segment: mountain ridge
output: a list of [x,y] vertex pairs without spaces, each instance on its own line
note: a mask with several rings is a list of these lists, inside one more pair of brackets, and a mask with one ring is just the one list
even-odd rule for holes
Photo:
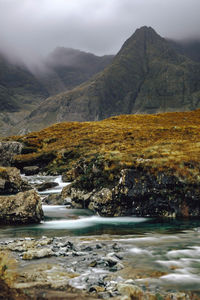
[[71,91],[63,93],[47,99],[34,111],[31,114],[24,123],[28,122],[32,129],[38,129],[57,122],[68,121],[85,121],[100,120],[114,115],[140,113],[152,113],[170,111],[180,111],[191,110],[200,107],[200,64],[195,62],[180,54],[172,47],[168,41],[161,37],[150,27],[144,26],[136,31],[123,45],[118,53],[114,58],[112,63],[86,83],[84,83]]

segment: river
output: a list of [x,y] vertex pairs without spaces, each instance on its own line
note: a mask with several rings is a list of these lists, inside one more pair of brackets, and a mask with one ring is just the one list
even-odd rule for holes
[[[146,285],[148,280],[148,286],[155,291],[157,289],[162,289],[171,291],[175,290],[182,291],[191,291],[200,292],[200,220],[196,219],[188,220],[166,219],[140,218],[132,216],[126,217],[106,218],[94,215],[90,210],[70,209],[63,206],[53,206],[43,205],[45,219],[41,224],[25,226],[0,226],[0,239],[17,238],[27,237],[40,238],[44,235],[48,237],[62,237],[66,236],[80,238],[86,237],[91,240],[100,241],[104,240],[113,243],[117,242],[123,249],[123,254],[127,266],[125,270],[126,274],[121,271],[121,275],[130,280],[137,271],[139,275],[134,277],[135,281],[140,285]],[[55,188],[41,193],[41,196],[51,193],[56,193],[60,192],[65,183],[62,183],[61,178],[33,176],[29,178],[29,182],[54,181],[58,182],[59,186]],[[140,276],[141,272],[146,276]]]

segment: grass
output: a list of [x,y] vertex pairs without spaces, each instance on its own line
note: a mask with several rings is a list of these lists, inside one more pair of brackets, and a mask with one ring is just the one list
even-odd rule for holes
[[101,157],[104,162],[105,169],[113,170],[127,167],[140,166],[155,171],[171,170],[177,175],[192,181],[200,181],[200,110],[188,112],[166,113],[151,115],[123,115],[96,122],[68,122],[56,124],[43,130],[18,137],[13,137],[10,139],[21,141],[28,147],[33,147],[37,152],[17,156],[15,160],[22,161],[29,161],[42,155],[48,153],[54,153],[55,157],[47,167],[52,170],[57,168],[60,171],[72,168],[80,159],[84,158],[90,160],[96,156]]

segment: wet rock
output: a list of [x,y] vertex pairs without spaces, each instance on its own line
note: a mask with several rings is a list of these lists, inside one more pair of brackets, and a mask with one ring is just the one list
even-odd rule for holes
[[65,200],[68,201],[66,200],[70,199],[70,205],[75,208],[88,208],[89,202],[90,202],[90,198],[93,194],[93,192],[89,192],[89,193],[86,191],[78,189],[80,188],[75,188],[73,183],[64,187],[61,193],[61,197]]
[[114,256],[110,255],[107,255],[107,256],[99,258],[90,262],[89,267],[96,268],[94,267],[99,267],[110,271],[113,272],[118,271],[124,268],[124,266],[120,263],[118,258]]
[[92,210],[97,212],[101,212],[101,215],[112,216],[113,216],[113,197],[112,192],[111,190],[107,188],[104,188],[97,192],[92,195],[91,194],[90,202],[88,208]]
[[32,188],[26,181],[21,178],[20,172],[17,168],[11,167],[6,167],[8,168],[2,167],[0,167],[0,194],[3,195],[16,194],[16,193],[32,189]]
[[121,177],[119,183],[114,190],[114,198],[117,202],[121,210],[121,214],[132,214],[140,216],[156,216],[173,217],[177,216],[181,217],[196,216],[200,216],[200,203],[198,200],[200,197],[200,192],[197,184],[192,184],[177,177],[171,172],[166,173],[162,172],[155,174],[142,169],[127,169],[121,171]]
[[92,261],[89,265],[89,267],[93,267],[92,268],[97,266],[97,264],[98,264],[96,260],[94,261]]
[[50,189],[59,185],[57,182],[46,182],[42,183],[36,186],[37,190],[39,191],[43,191],[49,189]]
[[138,299],[144,299],[142,298],[144,294],[142,290],[142,289],[135,285],[129,284],[119,283],[117,286],[118,290],[121,295],[126,296],[126,298],[123,298],[127,300]]
[[200,213],[200,192],[198,182],[191,182],[174,175],[172,171],[168,170],[161,172],[152,172],[149,168],[144,169],[139,167],[134,169],[125,169],[121,171],[118,183],[115,181],[112,186],[108,188],[106,182],[102,178],[104,173],[97,173],[102,184],[91,191],[90,180],[91,174],[93,174],[92,168],[89,174],[85,173],[84,168],[84,186],[78,180],[78,179],[65,190],[63,192],[63,196],[70,197],[72,200],[72,206],[78,208],[88,208],[102,216],[125,216],[132,215],[148,217],[199,217]]
[[0,196],[0,223],[3,224],[22,224],[39,223],[43,218],[43,213],[42,208],[41,201],[39,196],[35,190],[30,190],[25,192],[21,192],[15,195],[9,196]]
[[29,260],[42,258],[47,257],[53,256],[54,254],[54,253],[51,249],[47,248],[43,248],[41,249],[31,249],[24,253],[22,257],[23,260]]
[[8,167],[6,166],[11,166],[13,162],[13,159],[15,155],[21,154],[23,147],[22,143],[10,141],[6,141],[4,142],[0,142],[0,165],[3,166]]
[[116,243],[115,242],[112,246],[113,250],[116,251],[120,251],[120,248],[118,244]]
[[99,244],[96,244],[96,249],[100,249],[104,246],[103,245]]
[[39,173],[40,169],[38,166],[28,166],[23,168],[23,173],[28,176],[30,175],[34,175]]
[[48,197],[43,198],[43,203],[49,205],[66,205],[66,204],[65,200],[62,199],[60,195],[61,194],[51,194],[47,196]]
[[89,292],[93,293],[92,292],[98,293],[106,291],[105,290],[105,288],[101,286],[93,286],[89,288]]
[[88,252],[93,251],[93,248],[90,246],[84,246],[80,249],[83,251],[87,251]]

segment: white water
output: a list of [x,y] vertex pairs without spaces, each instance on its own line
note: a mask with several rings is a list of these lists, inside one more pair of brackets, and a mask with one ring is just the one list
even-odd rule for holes
[[70,184],[69,182],[63,182],[62,180],[62,176],[43,176],[39,175],[29,176],[24,176],[23,174],[23,178],[27,179],[30,184],[40,184],[44,182],[54,182],[58,183],[58,186],[55,187],[41,192],[37,192],[41,195],[46,195],[58,193],[58,194],[61,193],[61,192],[63,188],[64,187]]
[[[123,217],[107,218],[96,216],[91,216],[89,217],[79,217],[79,219],[66,220],[66,219],[57,220],[47,221],[38,225],[38,228],[46,229],[44,228],[53,229],[74,229],[90,227],[94,227],[100,225],[122,225],[120,226],[126,225],[130,225],[134,226],[134,224],[144,222],[148,219],[143,218],[127,217]],[[61,210],[61,214],[64,211],[63,207],[55,207],[56,210]],[[50,209],[49,207],[46,211],[50,210]],[[45,213],[45,210],[46,206],[45,206],[44,211]]]

